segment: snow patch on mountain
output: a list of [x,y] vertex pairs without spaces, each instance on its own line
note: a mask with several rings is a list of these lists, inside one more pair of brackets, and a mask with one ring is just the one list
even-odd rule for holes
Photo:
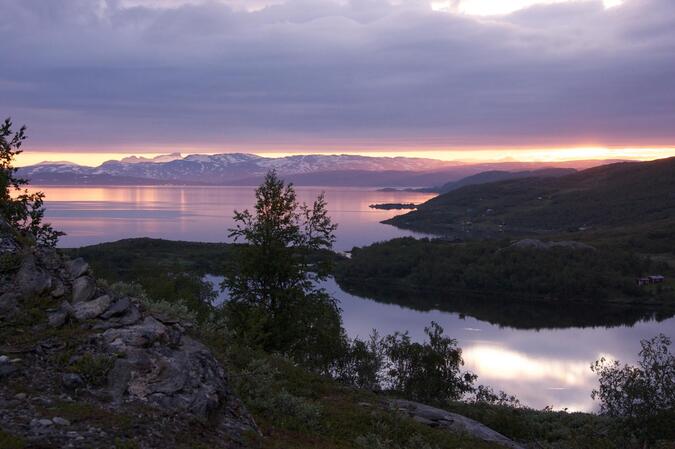
[[118,162],[130,164],[143,163],[147,162],[150,163],[159,163],[182,159],[183,157],[181,153],[174,153],[163,155],[159,155],[152,158],[148,158],[140,156],[132,156],[123,158]]

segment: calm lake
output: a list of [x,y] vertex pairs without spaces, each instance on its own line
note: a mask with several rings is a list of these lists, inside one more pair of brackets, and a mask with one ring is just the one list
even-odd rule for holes
[[[341,290],[332,280],[325,287],[341,301],[345,328],[351,336],[365,337],[375,328],[383,335],[398,330],[409,330],[414,339],[424,338],[423,329],[433,320],[442,325],[450,336],[457,339],[463,350],[467,369],[478,374],[480,382],[515,395],[525,404],[537,408],[549,405],[557,409],[592,410],[596,407],[589,397],[597,379],[588,367],[595,360],[603,356],[633,363],[639,350],[639,340],[663,333],[675,339],[675,318],[638,320],[630,325],[602,325],[553,329],[521,329],[489,323],[466,315],[435,310],[424,312],[354,296]],[[233,210],[251,207],[253,202],[253,188],[239,187],[37,187],[47,194],[47,217],[57,228],[69,234],[60,241],[62,247],[74,247],[127,238],[144,236],[180,240],[216,242],[225,241]],[[370,209],[369,204],[389,202],[423,202],[433,195],[402,192],[380,192],[360,189],[299,187],[297,191],[300,200],[310,202],[322,191],[326,192],[330,215],[338,225],[336,250],[347,250],[374,242],[407,235],[422,236],[378,223],[402,212]]]

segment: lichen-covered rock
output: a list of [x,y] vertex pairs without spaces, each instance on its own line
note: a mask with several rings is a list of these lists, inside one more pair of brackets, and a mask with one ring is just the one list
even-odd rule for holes
[[72,300],[73,304],[88,301],[94,297],[96,289],[96,282],[92,277],[88,276],[81,276],[73,281],[72,286]]
[[23,296],[28,297],[42,294],[50,288],[52,284],[51,276],[41,267],[37,265],[35,258],[31,253],[24,257],[20,268],[16,276],[15,286],[17,291]]
[[156,342],[161,342],[166,343],[168,340],[168,328],[152,317],[148,316],[139,324],[122,328],[106,330],[103,334],[103,339],[108,345],[116,350],[125,350],[131,347],[141,348],[150,346]]
[[85,302],[79,302],[73,305],[73,316],[78,320],[83,321],[95,318],[101,315],[105,312],[112,302],[112,300],[109,295],[103,295],[93,300]]
[[[0,319],[11,320],[13,315],[3,311],[20,313],[24,304],[31,310],[28,316],[41,316],[34,308],[43,306],[43,322],[30,320],[32,328],[23,330],[20,346],[8,348],[27,354],[25,361],[15,362],[6,357],[1,364],[0,376],[19,376],[30,385],[31,395],[40,391],[41,400],[27,401],[27,407],[3,408],[5,394],[15,402],[16,392],[7,391],[7,384],[0,383],[0,426],[28,438],[39,447],[63,447],[92,448],[110,447],[110,437],[100,429],[78,428],[78,423],[66,424],[57,415],[41,416],[38,407],[48,408],[65,400],[72,402],[71,394],[103,414],[143,416],[141,424],[134,428],[134,439],[140,448],[169,447],[164,441],[190,429],[193,422],[208,423],[209,448],[243,448],[243,433],[258,431],[254,421],[232,391],[225,370],[208,348],[190,336],[177,320],[159,319],[146,312],[135,298],[117,296],[99,288],[84,259],[65,262],[56,250],[24,247],[0,224],[0,252],[16,263],[0,273]],[[32,338],[37,339],[33,347],[26,345]],[[115,424],[110,422],[108,431],[114,433]],[[0,351],[9,346],[0,340]],[[167,429],[157,433],[158,427]]]
[[71,279],[76,279],[88,273],[89,271],[89,265],[85,262],[83,258],[79,258],[66,262],[65,266]]
[[437,428],[446,429],[453,432],[467,434],[475,438],[485,441],[498,444],[509,449],[525,449],[524,447],[492,429],[479,422],[461,415],[423,404],[417,402],[405,400],[391,400],[392,407],[408,415],[413,419],[422,424]]
[[48,318],[48,322],[50,326],[56,328],[61,327],[67,323],[68,317],[68,313],[61,309],[57,309],[57,310],[49,314]]
[[112,304],[101,316],[102,319],[110,319],[110,318],[122,315],[128,312],[131,306],[131,302],[128,297],[124,297],[116,300]]
[[100,318],[93,326],[93,328],[99,330],[103,330],[126,327],[137,323],[142,319],[142,315],[138,308],[134,305],[130,306],[126,311],[118,315],[107,315],[114,306],[113,304]]

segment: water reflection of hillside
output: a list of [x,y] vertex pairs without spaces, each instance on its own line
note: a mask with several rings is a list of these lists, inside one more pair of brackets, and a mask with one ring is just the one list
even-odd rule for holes
[[648,320],[662,321],[675,316],[675,308],[652,307],[617,304],[599,304],[576,302],[540,302],[526,301],[505,297],[497,298],[474,294],[463,294],[459,296],[441,295],[407,291],[379,285],[349,284],[343,282],[339,284],[343,290],[353,295],[369,298],[382,303],[394,304],[420,311],[438,310],[463,315],[467,315],[491,324],[519,329],[556,329],[574,327],[604,327],[631,326],[641,321]]

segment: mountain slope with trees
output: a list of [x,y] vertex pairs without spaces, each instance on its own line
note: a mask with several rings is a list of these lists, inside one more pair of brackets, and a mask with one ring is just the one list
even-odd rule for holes
[[550,177],[560,177],[574,173],[578,170],[571,168],[556,168],[544,168],[536,170],[516,171],[491,170],[468,176],[457,181],[451,181],[437,187],[418,189],[415,191],[438,193],[443,194],[470,185],[477,185],[509,180],[534,177],[539,177],[543,178]]
[[649,221],[656,227],[662,227],[675,216],[675,157],[647,162],[626,162],[591,168],[580,172],[557,178],[526,178],[464,187],[436,197],[423,204],[415,211],[384,221],[398,227],[457,237],[486,237],[527,235],[603,229],[644,224]]

